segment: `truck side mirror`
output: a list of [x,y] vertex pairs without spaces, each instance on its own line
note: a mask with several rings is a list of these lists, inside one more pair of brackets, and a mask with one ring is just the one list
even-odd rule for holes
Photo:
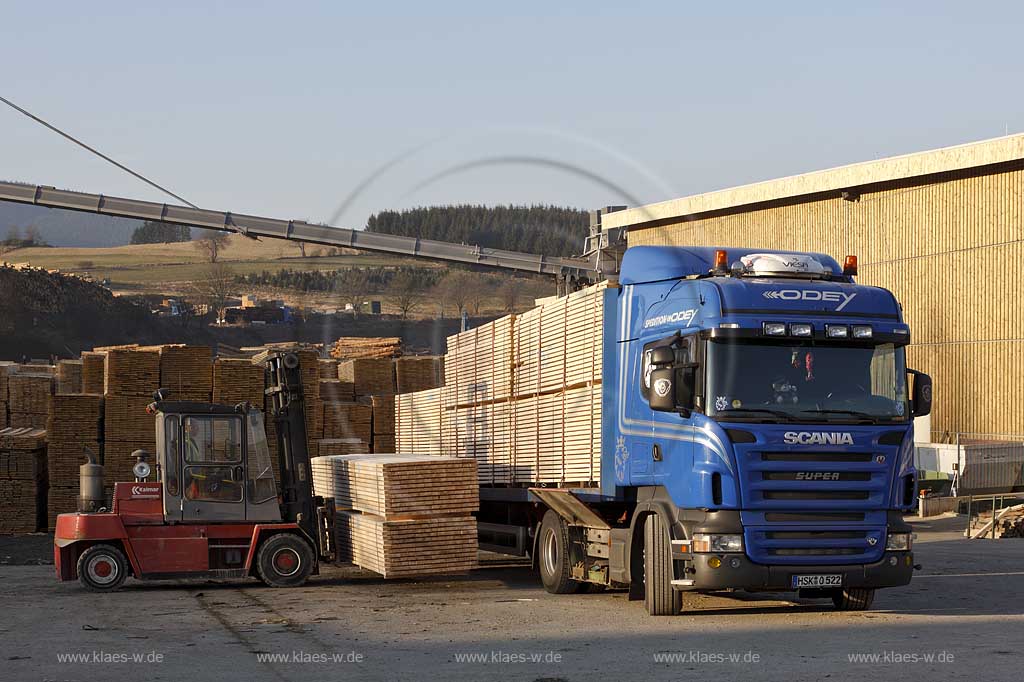
[[932,401],[932,381],[930,376],[922,372],[914,370],[908,370],[908,373],[913,377],[913,381],[911,393],[911,406],[913,416],[918,417],[930,414]]
[[653,370],[651,374],[651,386],[649,404],[652,410],[656,411],[688,413],[694,407],[695,383],[697,365],[692,364],[679,367],[663,366]]

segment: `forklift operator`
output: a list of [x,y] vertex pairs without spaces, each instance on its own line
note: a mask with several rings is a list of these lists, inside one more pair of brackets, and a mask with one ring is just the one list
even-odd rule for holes
[[[217,465],[187,466],[185,471],[186,485],[186,498],[194,500],[227,501],[241,501],[241,481],[235,480],[236,467],[230,463],[230,457],[225,453],[219,456],[210,439],[202,437],[200,425],[205,423],[195,419],[189,419],[185,432],[184,452],[186,462],[216,462]],[[209,422],[205,422],[209,429]]]

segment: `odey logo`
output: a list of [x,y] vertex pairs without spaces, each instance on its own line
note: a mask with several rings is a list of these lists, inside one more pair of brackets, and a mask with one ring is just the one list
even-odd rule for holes
[[842,292],[834,291],[783,289],[766,291],[762,295],[765,299],[794,301],[796,300],[840,303],[834,310],[841,311],[856,297],[857,293],[846,294]]
[[788,444],[811,445],[854,445],[852,433],[846,432],[791,432],[784,433],[784,442]]

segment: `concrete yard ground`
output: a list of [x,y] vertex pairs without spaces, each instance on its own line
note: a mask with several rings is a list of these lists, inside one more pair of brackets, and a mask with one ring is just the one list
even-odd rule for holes
[[909,587],[880,592],[871,611],[840,613],[819,601],[794,601],[779,595],[688,596],[684,616],[651,619],[621,591],[558,597],[546,594],[528,568],[492,560],[468,577],[390,582],[353,568],[330,568],[299,590],[270,590],[250,581],[227,584],[129,583],[118,593],[95,596],[73,583],[57,584],[50,565],[20,565],[46,557],[46,536],[0,539],[0,635],[0,680],[454,680],[651,680],[655,679],[756,680],[1020,680],[1024,660],[1024,540],[965,541],[960,534],[962,518],[917,520],[917,559],[923,566]]

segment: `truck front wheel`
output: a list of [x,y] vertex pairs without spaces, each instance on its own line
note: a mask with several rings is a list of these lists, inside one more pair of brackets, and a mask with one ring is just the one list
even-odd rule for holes
[[261,581],[271,587],[293,587],[302,585],[312,573],[315,560],[313,550],[307,542],[298,536],[290,533],[282,533],[270,537],[260,546],[256,558],[256,572]]
[[857,611],[866,610],[870,608],[875,595],[875,589],[867,588],[858,588],[854,589],[845,589],[833,591],[832,600],[837,610],[850,611]]
[[554,594],[565,594],[581,592],[587,585],[570,578],[570,561],[568,549],[568,527],[564,520],[554,511],[546,510],[541,523],[538,540],[538,560],[542,582],[547,592]]
[[672,588],[672,582],[674,575],[669,534],[660,516],[656,513],[648,516],[644,521],[644,583],[645,607],[648,614],[653,616],[678,615],[682,608],[682,594]]

